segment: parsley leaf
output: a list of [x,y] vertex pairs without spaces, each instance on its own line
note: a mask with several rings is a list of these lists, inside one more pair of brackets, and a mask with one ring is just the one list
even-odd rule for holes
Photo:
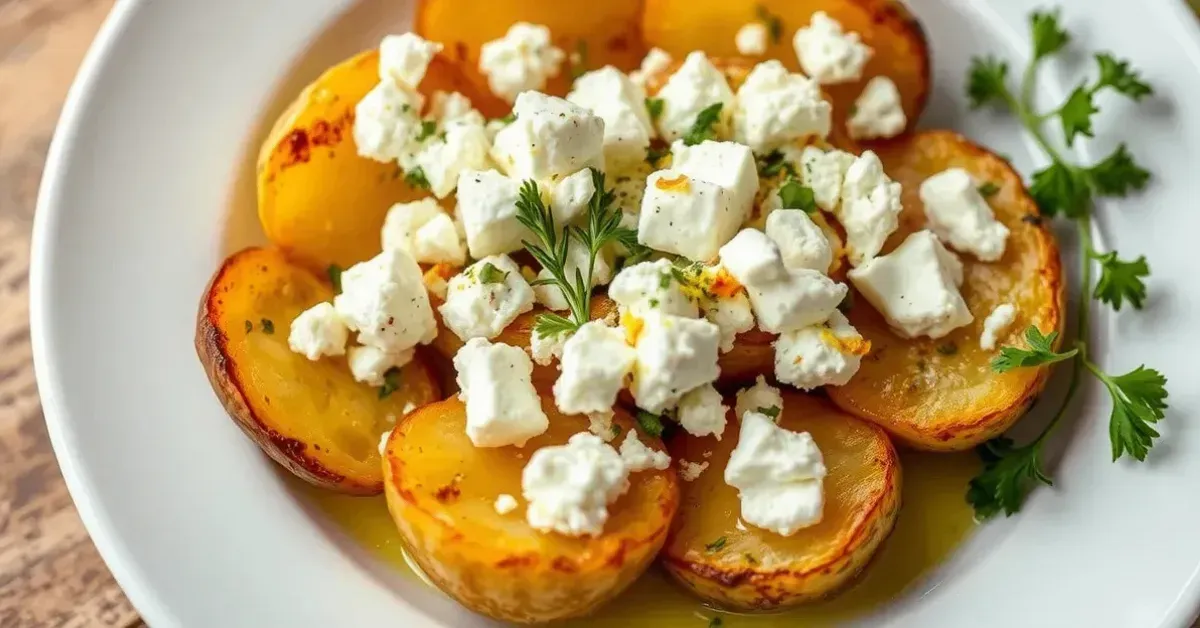
[[771,13],[765,6],[760,4],[756,6],[756,13],[759,19],[767,28],[772,43],[780,43],[783,33],[783,24],[781,18]]
[[993,102],[1007,103],[1011,101],[1011,96],[1008,91],[1006,84],[1008,68],[1007,64],[990,55],[985,57],[976,57],[972,58],[968,76],[967,89],[968,99],[972,108],[978,108]]
[[1144,97],[1153,93],[1152,87],[1143,81],[1138,73],[1130,68],[1128,61],[1120,60],[1107,53],[1100,53],[1095,56],[1099,69],[1099,77],[1095,91],[1108,86],[1135,101],[1139,101]]
[[1000,437],[991,440],[977,447],[977,452],[984,462],[983,471],[970,481],[966,497],[979,519],[987,519],[1002,511],[1008,516],[1018,512],[1028,492],[1039,482],[1053,486],[1052,480],[1043,472],[1040,462],[1041,439],[1023,447],[1015,448],[1011,439]]
[[997,373],[1004,373],[1016,368],[1037,366],[1054,363],[1071,358],[1076,355],[1079,349],[1074,349],[1064,352],[1056,352],[1053,348],[1054,343],[1058,336],[1058,332],[1053,331],[1046,335],[1042,334],[1036,326],[1031,325],[1026,329],[1025,336],[1029,349],[1022,349],[1012,346],[1001,347],[1001,354],[992,360],[991,365],[992,370]]
[[417,142],[421,142],[430,137],[436,133],[437,125],[436,121],[431,120],[427,120],[421,122],[421,129],[419,133],[415,138]]
[[244,328],[246,333],[248,334],[252,332],[254,328],[254,326],[252,322],[247,319],[244,323]]
[[767,416],[773,420],[777,419],[781,411],[781,407],[774,405],[768,407],[758,407],[757,412]]
[[1076,136],[1081,135],[1093,138],[1093,132],[1091,116],[1099,110],[1095,107],[1092,97],[1094,92],[1084,86],[1079,86],[1071,94],[1058,112],[1067,145],[1071,147]]
[[1069,218],[1075,218],[1085,215],[1091,195],[1086,179],[1080,172],[1065,164],[1056,162],[1046,168],[1035,173],[1028,191],[1035,201],[1043,215],[1053,217],[1061,214]]
[[1136,309],[1142,309],[1146,296],[1146,287],[1142,279],[1151,273],[1145,256],[1140,256],[1134,261],[1125,261],[1117,258],[1117,253],[1113,251],[1106,254],[1092,255],[1101,265],[1101,274],[1093,293],[1093,298],[1112,306],[1118,312],[1126,299]]
[[767,154],[757,158],[757,164],[759,176],[764,178],[777,176],[781,173],[785,173],[793,177],[797,176],[796,170],[792,163],[788,161],[782,151],[775,150]]
[[263,318],[261,321],[261,325],[264,333],[270,335],[275,333],[275,327],[273,322],[271,319]]
[[710,552],[714,552],[724,548],[727,543],[727,539],[724,535],[705,545],[706,551]]
[[490,262],[485,262],[478,272],[478,279],[481,284],[497,284],[504,283],[509,273],[505,271],[500,270]]
[[343,270],[338,264],[331,264],[327,269],[327,274],[336,295],[342,293],[341,282],[341,278]]
[[653,437],[661,437],[664,427],[661,416],[638,408],[636,415],[637,426],[646,434]]
[[1166,378],[1156,370],[1147,368],[1143,365],[1126,374],[1113,377],[1093,369],[1109,391],[1113,404],[1110,420],[1110,437],[1114,461],[1127,454],[1142,462],[1159,434],[1151,425],[1164,418],[1167,405]]
[[1051,11],[1035,11],[1031,16],[1030,23],[1034,49],[1034,58],[1035,62],[1062,49],[1070,40],[1069,34],[1061,28],[1058,22],[1059,14],[1058,10]]
[[651,120],[656,122],[663,112],[664,102],[662,98],[648,98],[645,99],[645,105]]
[[405,183],[415,188],[428,190],[431,186],[424,172],[422,167],[418,166],[405,174],[404,179]]
[[806,186],[801,185],[796,179],[790,178],[779,188],[778,193],[781,203],[782,209],[798,209],[810,213],[816,210],[815,198],[813,190]]
[[717,102],[707,107],[699,112],[692,126],[682,139],[687,146],[697,145],[706,140],[711,140],[715,138],[715,127],[720,120],[723,103]]
[[516,120],[516,116],[515,112],[511,112],[508,114],[500,118],[494,119],[497,121],[506,125],[510,124]]
[[1132,190],[1140,190],[1145,186],[1150,177],[1150,173],[1135,163],[1125,144],[1121,143],[1110,155],[1087,170],[1088,177],[1099,194],[1110,196],[1125,196]]
[[401,371],[400,367],[391,367],[384,373],[383,377],[384,383],[379,389],[378,398],[382,400],[387,398],[399,388],[401,383],[400,379]]
[[995,182],[987,181],[977,187],[978,192],[984,197],[988,198],[995,195],[1000,191],[1000,187]]

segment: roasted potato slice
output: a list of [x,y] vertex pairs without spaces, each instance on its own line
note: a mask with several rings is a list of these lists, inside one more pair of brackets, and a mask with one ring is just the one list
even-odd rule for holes
[[890,330],[883,318],[864,299],[858,298],[847,316],[873,347],[856,376],[845,386],[828,388],[831,399],[849,413],[874,421],[915,448],[934,450],[964,450],[1002,433],[1021,416],[1044,386],[1049,373],[1046,367],[1017,369],[1000,375],[992,371],[989,363],[998,353],[978,347],[984,320],[996,306],[1006,302],[1016,305],[1017,319],[998,339],[998,345],[1019,344],[1027,326],[1035,325],[1044,333],[1062,330],[1064,315],[1064,283],[1056,240],[1039,216],[1037,207],[1024,188],[1021,176],[1003,159],[950,131],[926,131],[876,147],[888,174],[903,185],[903,210],[900,229],[890,237],[884,251],[892,250],[909,234],[923,228],[926,221],[919,193],[920,184],[929,177],[951,167],[963,167],[979,181],[995,184],[999,190],[988,199],[997,219],[1010,229],[1006,252],[998,262],[985,263],[968,254],[960,255],[965,267],[962,293],[975,321],[940,339],[902,339]]
[[[559,0],[427,0],[419,4],[416,32],[429,40],[443,43],[456,60],[464,61],[472,68],[478,68],[480,50],[483,43],[503,37],[511,25],[521,21],[543,25],[549,28],[554,45],[569,54],[580,54],[578,64],[586,69],[594,69],[609,65],[628,71],[637,68],[646,50],[641,37],[641,0],[614,0],[589,4],[585,7]],[[563,62],[560,74],[550,80],[543,92],[563,97],[570,89],[572,61],[568,58]],[[486,80],[480,84],[486,88]]]
[[[257,166],[258,214],[267,238],[295,259],[318,271],[334,264],[346,267],[374,256],[380,250],[380,232],[387,210],[395,203],[415,200],[429,194],[408,185],[394,163],[381,163],[358,155],[352,131],[356,104],[378,83],[378,51],[366,51],[329,69],[303,91],[281,115],[260,150]],[[485,90],[480,90],[471,69],[441,53],[434,58],[419,89],[428,98],[436,91],[459,91],[487,116],[503,115],[510,108]]]
[[870,78],[882,75],[890,77],[897,84],[911,130],[924,109],[930,88],[931,76],[928,46],[921,25],[898,0],[764,0],[760,2],[720,0],[646,0],[642,20],[646,45],[660,47],[679,59],[693,50],[701,50],[712,56],[736,56],[735,34],[742,25],[759,20],[759,11],[765,11],[780,20],[782,30],[780,39],[771,43],[762,59],[778,59],[795,72],[801,70],[791,40],[797,29],[807,26],[813,13],[821,10],[840,22],[846,30],[860,33],[863,42],[874,48],[874,55],[865,67],[863,78],[856,82],[826,86],[834,105],[835,128],[842,129],[853,104]]
[[[524,506],[503,516],[494,510],[494,502],[501,493],[521,497],[521,473],[532,452],[544,446],[564,444],[572,435],[588,430],[588,418],[559,414],[550,398],[542,401],[551,424],[548,432],[529,441],[525,447],[476,448],[465,434],[465,405],[456,398],[427,406],[408,416],[393,433],[386,447],[384,466],[387,502],[409,553],[425,574],[445,592],[471,610],[502,620],[525,623],[542,622],[584,615],[614,597],[645,570],[663,544],[680,501],[675,469],[632,473],[630,490],[609,507],[610,517],[601,536],[578,538],[536,531],[525,522]],[[615,421],[623,433],[635,428],[631,417],[618,409]],[[642,435],[643,443],[661,450],[661,441]]]
[[217,395],[231,418],[274,460],[299,477],[319,487],[352,494],[377,494],[383,490],[383,478],[378,447],[380,436],[405,414],[405,408],[427,404],[441,397],[432,373],[420,355],[402,369],[398,388],[382,400],[380,390],[355,382],[343,358],[312,361],[288,349],[289,324],[302,310],[333,297],[333,289],[319,276],[291,262],[276,250],[251,248],[230,256],[216,273],[200,303],[195,340],[197,352]]
[[739,438],[737,421],[732,417],[722,439],[693,437],[681,431],[667,443],[673,458],[710,465],[695,481],[682,483],[682,505],[661,557],[668,572],[701,598],[727,608],[745,610],[769,610],[800,604],[827,596],[852,579],[863,568],[893,527],[900,505],[900,466],[897,454],[884,432],[875,426],[842,413],[820,397],[785,391],[780,425],[791,430],[809,432],[821,450],[828,473],[824,481],[825,500],[823,521],[787,537],[741,523],[738,491],[724,482],[723,471]]

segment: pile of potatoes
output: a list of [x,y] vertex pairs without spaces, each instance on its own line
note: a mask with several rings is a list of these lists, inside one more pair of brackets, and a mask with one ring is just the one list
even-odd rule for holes
[[[499,494],[520,495],[520,473],[531,452],[588,429],[586,417],[563,415],[544,397],[551,428],[524,447],[475,448],[465,435],[465,407],[442,383],[454,381],[446,366],[462,343],[445,330],[402,371],[390,395],[355,382],[342,358],[312,362],[288,349],[288,325],[299,312],[334,295],[327,268],[349,266],[378,254],[383,217],[393,204],[422,197],[389,165],[358,157],[351,131],[355,105],[377,81],[378,54],[370,50],[332,67],[305,90],[280,117],[258,155],[258,216],[272,247],[241,250],[222,263],[201,301],[194,340],[210,382],[231,417],[270,457],[302,479],[332,491],[361,495],[384,494],[410,556],[442,590],[476,612],[512,622],[541,622],[585,615],[619,594],[657,558],[676,579],[698,596],[728,609],[771,610],[831,595],[860,571],[890,532],[900,507],[900,465],[893,443],[924,450],[961,451],[1003,432],[1021,416],[1047,380],[1044,367],[996,374],[988,367],[993,354],[977,347],[983,321],[996,305],[1011,301],[1019,312],[1007,342],[1031,324],[1046,332],[1062,328],[1063,282],[1056,244],[1017,174],[1005,160],[950,131],[915,131],[866,146],[880,155],[889,175],[903,185],[905,210],[885,252],[925,224],[918,189],[924,178],[955,166],[999,187],[989,203],[1011,234],[1003,259],[987,264],[965,255],[962,293],[976,321],[939,340],[899,338],[864,299],[856,299],[847,316],[873,347],[851,383],[810,394],[786,391],[782,426],[812,433],[828,465],[824,519],[788,538],[738,523],[738,493],[721,476],[739,433],[732,411],[722,440],[677,432],[666,443],[642,433],[647,446],[668,450],[676,462],[670,469],[633,474],[630,491],[610,506],[611,518],[599,537],[571,538],[532,530],[520,510],[501,516],[492,506]],[[789,36],[817,10],[829,13],[876,51],[861,81],[829,88],[837,129],[866,80],[886,74],[899,86],[910,125],[919,118],[930,90],[928,49],[921,27],[901,5],[888,0],[615,0],[580,11],[556,0],[425,0],[418,11],[417,33],[445,44],[419,88],[428,96],[435,90],[462,92],[488,117],[503,117],[510,107],[489,93],[477,67],[479,47],[520,20],[547,25],[564,51],[586,50],[587,65],[635,69],[649,47],[662,47],[678,59],[695,49],[713,56],[735,86],[756,60],[735,57],[734,34],[762,5],[785,24],[785,36],[766,52],[798,71]],[[772,335],[756,330],[740,335],[734,350],[722,356],[720,387],[729,395],[757,375],[773,373]],[[535,312],[522,316],[496,341],[527,347]],[[708,470],[689,483],[675,472],[680,460],[708,463]],[[534,382],[547,393],[557,374],[553,367],[537,367]],[[602,318],[615,308],[601,292],[593,298],[593,317]],[[627,411],[618,410],[615,424],[623,430],[637,429]],[[848,151],[863,150],[837,132],[829,142]],[[565,95],[569,77],[554,78],[546,92]],[[671,70],[648,83],[651,94]],[[381,455],[378,438],[392,429]]]

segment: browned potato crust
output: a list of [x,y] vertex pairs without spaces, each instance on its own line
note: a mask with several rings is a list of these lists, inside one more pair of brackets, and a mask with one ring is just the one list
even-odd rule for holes
[[769,610],[800,604],[827,596],[851,580],[866,564],[893,527],[900,503],[900,466],[896,452],[882,430],[866,422],[854,419],[817,397],[795,392],[785,392],[780,424],[789,430],[810,432],[822,452],[826,466],[824,515],[822,521],[787,538],[740,522],[738,490],[724,483],[723,471],[738,440],[738,425],[732,413],[722,441],[711,437],[699,438],[680,432],[668,444],[674,459],[709,463],[709,467],[694,481],[682,483],[682,506],[661,556],[666,570],[699,597],[724,607],[743,610]]
[[354,381],[343,358],[312,361],[288,349],[289,323],[304,309],[333,297],[333,289],[318,276],[288,261],[278,250],[251,248],[231,255],[216,273],[201,301],[197,319],[195,345],[210,382],[229,415],[266,454],[300,478],[319,487],[352,494],[377,494],[384,488],[377,442],[409,405],[420,406],[439,398],[440,392],[431,372],[420,355],[402,370],[400,387],[384,400],[378,390]]
[[[558,413],[551,398],[542,400],[551,425],[546,433],[531,440],[523,447],[475,448],[465,434],[465,404],[453,397],[410,414],[395,430],[387,444],[384,465],[387,502],[409,554],[439,588],[470,609],[497,619],[522,623],[543,622],[586,615],[614,597],[646,570],[662,545],[679,504],[679,489],[674,468],[631,474],[629,491],[608,507],[610,516],[600,537],[572,537],[536,531],[525,521],[525,503],[505,516],[494,511],[494,500],[503,493],[521,498],[521,473],[532,452],[544,446],[564,444],[572,435],[588,430],[587,418]],[[629,415],[618,409],[615,420],[623,435],[635,428]],[[662,450],[660,440],[641,435],[647,446]]]

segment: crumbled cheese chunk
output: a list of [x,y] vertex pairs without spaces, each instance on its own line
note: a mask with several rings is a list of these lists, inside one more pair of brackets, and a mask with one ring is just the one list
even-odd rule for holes
[[784,401],[779,389],[774,387],[767,383],[764,375],[758,375],[754,385],[743,389],[736,394],[735,415],[740,419],[748,412],[756,412],[766,414],[774,414],[776,419],[783,408]]
[[721,394],[710,384],[706,384],[690,391],[681,398],[677,407],[677,418],[680,424],[687,433],[699,437],[712,434],[720,441],[726,425],[726,415],[728,407],[723,404]]
[[567,414],[578,414],[603,412],[611,409],[634,364],[636,356],[634,349],[625,343],[625,333],[620,329],[606,326],[602,321],[592,321],[581,326],[565,343],[560,363],[561,374],[553,386],[554,398],[560,411]]
[[498,447],[510,445],[521,447],[530,439],[543,433],[548,429],[549,421],[541,406],[540,398],[531,381],[532,365],[529,357],[522,349],[501,343],[492,343],[482,338],[472,338],[454,356],[453,362],[460,391],[459,396],[466,404],[466,433],[476,447]]
[[881,75],[873,78],[866,84],[862,92],[855,102],[853,112],[847,122],[847,129],[850,136],[855,139],[867,139],[890,138],[900,134],[907,126],[907,119],[902,106],[901,98],[898,88],[890,78]]
[[520,315],[531,310],[535,300],[533,289],[522,275],[516,263],[506,255],[482,258],[450,280],[446,300],[439,308],[445,326],[462,340],[480,337],[489,339],[497,336]]
[[901,200],[901,185],[888,178],[878,157],[874,152],[868,150],[861,154],[847,169],[843,182],[841,203],[835,212],[846,233],[846,246],[849,262],[856,267],[876,256],[882,248],[887,239],[899,226],[898,217],[902,209]]
[[732,115],[735,103],[735,97],[724,75],[715,67],[704,53],[699,51],[690,53],[676,72],[670,76],[655,96],[663,102],[662,112],[656,121],[658,130],[664,139],[672,141],[685,135],[693,127],[699,113],[710,106],[719,103],[723,104],[717,130],[719,136],[727,136],[728,122]]
[[960,168],[950,168],[925,180],[920,187],[920,196],[930,229],[945,243],[963,253],[971,253],[984,262],[998,261],[1004,253],[1009,232],[1007,227],[995,219],[993,210],[978,189],[978,185],[968,172]]
[[671,458],[666,452],[653,449],[642,443],[634,429],[626,431],[626,435],[619,448],[619,454],[628,471],[632,473],[652,469],[665,470],[670,464]]
[[[566,261],[564,268],[565,275],[573,284],[577,270],[587,281],[588,263],[591,258],[588,248],[576,239],[571,239],[568,245]],[[558,284],[543,284],[533,287],[538,302],[550,310],[560,311],[569,309],[569,305]],[[590,287],[607,284],[612,278],[612,269],[605,251],[601,251],[596,257],[593,263]],[[553,274],[547,269],[543,268],[537,275],[537,279],[551,279]]]
[[419,228],[415,235],[415,247],[413,254],[417,262],[430,264],[443,263],[455,265],[462,265],[466,260],[466,248],[451,217],[444,213],[439,213]]
[[543,366],[549,366],[556,358],[561,359],[563,354],[564,346],[569,335],[565,332],[543,337],[536,328],[531,332],[530,345],[530,354],[534,362]]
[[864,66],[873,54],[873,50],[861,42],[860,36],[855,32],[845,33],[841,24],[821,10],[812,15],[810,25],[800,29],[794,34],[793,45],[800,64],[806,74],[824,84],[831,84],[855,81],[861,78]]
[[431,198],[423,198],[416,201],[395,204],[387,212],[381,232],[382,250],[400,249],[415,257],[417,231],[434,217],[444,213],[437,201]]
[[743,220],[743,213],[733,209],[733,200],[730,191],[717,184],[689,176],[676,169],[655,171],[648,177],[638,223],[638,242],[657,250],[681,255],[694,260],[712,259],[723,242],[734,234]]
[[735,36],[735,46],[740,55],[751,56],[759,56],[765,54],[768,46],[769,33],[767,27],[760,22],[751,22],[740,27]]
[[777,245],[762,232],[756,229],[743,229],[725,245],[720,250],[721,264],[735,279],[744,285],[763,284],[780,280],[785,274],[781,253]]
[[372,259],[355,265],[344,271],[341,276],[342,292],[334,298],[334,306],[339,316],[350,330],[357,331],[359,343],[376,347],[390,353],[400,353],[417,345],[431,343],[437,333],[437,326],[422,279],[421,269],[411,256],[400,249],[384,251]]
[[611,409],[602,412],[588,413],[589,425],[588,431],[606,442],[611,442],[621,431],[619,426],[614,426],[614,413]]
[[932,232],[925,230],[910,235],[902,244],[889,254],[875,258],[847,273],[850,279],[859,291],[884,317],[897,333],[905,337],[927,336],[939,339],[954,329],[973,322],[973,318],[958,289],[962,282],[962,265],[950,252],[945,249]]
[[648,177],[655,169],[643,160],[623,167],[610,170],[606,179],[606,185],[611,186],[614,197],[614,205],[623,211],[623,221],[631,221],[627,226],[636,228]]
[[518,22],[511,25],[503,38],[484,43],[480,50],[479,70],[487,76],[489,87],[493,93],[511,102],[522,92],[542,89],[549,78],[558,74],[565,55],[562,50],[552,45],[551,35],[547,26]]
[[433,194],[439,198],[445,198],[454,190],[463,174],[488,168],[490,164],[488,155],[491,144],[488,139],[482,118],[467,117],[443,122],[440,133],[426,138],[420,143],[419,149],[412,158],[414,164],[422,170]]
[[529,230],[517,220],[517,203],[521,182],[507,177],[493,170],[480,171],[466,171],[460,176],[457,195],[457,213],[464,227],[467,244],[471,257],[478,258],[512,252],[523,249],[522,240],[531,236]]
[[803,210],[791,209],[781,209],[770,214],[766,220],[765,233],[778,247],[785,266],[789,268],[805,268],[826,273],[833,261],[833,252],[827,237],[818,225]]
[[752,330],[755,324],[750,302],[744,289],[739,290],[732,295],[715,298],[705,298],[700,301],[700,306],[706,319],[718,326],[721,338],[720,351],[726,353],[733,349],[737,335]]
[[568,536],[600,535],[608,518],[607,506],[629,489],[628,472],[618,451],[591,433],[580,433],[572,436],[566,445],[544,447],[534,452],[522,473],[522,493],[528,504],[526,515],[528,523],[535,529],[545,532],[553,531]]
[[815,202],[821,209],[832,212],[836,210],[841,200],[844,178],[848,169],[857,160],[854,154],[835,149],[826,152],[814,146],[806,146],[801,153],[799,172],[802,183],[813,190]]
[[458,92],[439,91],[435,91],[431,99],[429,112],[433,119],[444,122],[457,121],[475,121],[484,125],[484,119],[481,113],[476,110],[468,97]]
[[[714,183],[729,191],[732,199],[732,211],[742,222],[748,217],[760,186],[753,152],[747,147],[738,143],[706,140],[690,147],[680,140],[671,144],[672,168],[690,177]],[[732,232],[724,237],[725,242],[732,236]]]
[[687,482],[691,482],[697,479],[709,466],[709,462],[696,463],[681,459],[678,472],[680,479]]
[[739,490],[742,521],[784,536],[790,536],[800,529],[814,525],[822,519],[824,497],[823,482],[826,472],[821,452],[808,432],[797,433],[780,427],[770,417],[758,412],[747,412],[742,418],[738,444],[731,454],[724,473],[725,483]]
[[379,74],[382,81],[392,81],[415,88],[420,84],[433,57],[444,48],[440,43],[430,42],[413,33],[406,33],[399,35],[390,35],[383,38],[379,47]]
[[513,110],[517,118],[497,133],[491,154],[496,163],[510,176],[518,180],[533,179],[542,182],[552,182],[589,167],[604,171],[604,121],[598,116],[585,109],[563,99],[536,92],[524,92],[517,98]]
[[372,89],[356,104],[353,133],[358,155],[382,162],[392,162],[409,153],[421,129],[421,120],[418,115],[423,103],[423,97],[411,88],[388,81],[382,81]]
[[995,350],[998,338],[1014,322],[1016,315],[1016,308],[1011,303],[1004,303],[994,308],[984,321],[983,328],[980,338],[980,347],[985,350]]
[[645,87],[647,79],[667,70],[670,66],[672,62],[672,57],[666,52],[660,48],[655,47],[650,49],[642,61],[638,70],[631,72],[630,77],[631,81],[638,86]]
[[609,287],[608,296],[619,305],[621,309],[638,314],[653,312],[692,318],[698,316],[698,308],[684,293],[674,271],[672,263],[664,258],[651,262],[643,262],[626,267],[619,272]]
[[807,391],[825,385],[845,386],[859,369],[862,357],[870,351],[870,345],[839,311],[834,311],[825,323],[783,333],[775,340],[775,375],[777,380]]
[[494,510],[501,515],[509,514],[518,508],[519,504],[515,497],[509,494],[500,494],[494,502]]
[[587,207],[595,192],[595,186],[592,170],[584,169],[560,180],[552,189],[550,196],[550,210],[557,226],[564,226],[576,223],[586,216]]
[[314,362],[324,356],[339,356],[345,354],[345,345],[349,336],[349,330],[330,303],[322,302],[304,311],[291,322],[288,340],[289,346],[292,351],[303,355]]
[[609,167],[643,161],[653,133],[653,128],[645,103],[645,93],[622,72],[611,65],[588,72],[576,79],[567,100],[591,111],[604,120],[604,146],[605,160]]
[[791,73],[778,60],[768,60],[755,66],[737,92],[737,105],[734,115],[734,136],[737,141],[748,146],[756,152],[765,153],[797,140],[811,137],[824,138],[830,133],[832,122],[832,106],[824,99],[819,85],[801,74]]
[[682,396],[695,388],[715,381],[719,375],[718,361],[720,334],[717,326],[705,320],[688,318],[649,311],[641,319],[642,329],[637,336],[636,349],[637,360],[630,390],[638,407],[656,414],[676,406]]
[[395,353],[386,352],[376,347],[370,346],[355,346],[348,349],[347,360],[351,373],[356,381],[372,386],[383,386],[385,382],[385,375],[390,369],[403,367],[411,361],[415,352],[411,349]]

